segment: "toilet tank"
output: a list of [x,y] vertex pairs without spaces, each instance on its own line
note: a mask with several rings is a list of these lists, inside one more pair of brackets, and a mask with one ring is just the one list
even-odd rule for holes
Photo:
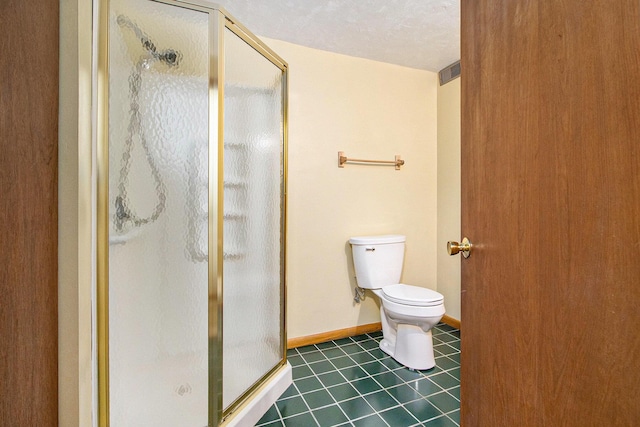
[[378,289],[387,285],[400,283],[400,279],[403,265],[404,251],[406,237],[402,235],[382,235],[380,236],[372,236],[352,237],[349,241],[352,247],[352,251],[357,283],[359,287],[367,289]]

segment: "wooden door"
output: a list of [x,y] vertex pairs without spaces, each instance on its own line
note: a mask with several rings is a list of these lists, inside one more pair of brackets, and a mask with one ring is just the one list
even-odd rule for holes
[[612,1],[464,0],[462,8],[462,231],[475,244],[470,258],[462,261],[462,339],[461,418],[464,426],[640,426],[640,3],[636,0]]
[[58,66],[59,1],[3,0],[0,4],[2,31],[0,35],[0,314],[0,426],[58,426],[57,314],[57,230]]

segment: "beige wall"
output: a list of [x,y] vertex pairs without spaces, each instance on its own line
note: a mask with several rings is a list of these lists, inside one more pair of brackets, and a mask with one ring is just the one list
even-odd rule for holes
[[450,257],[446,251],[446,241],[451,240],[458,241],[462,238],[460,220],[461,207],[460,202],[461,193],[460,166],[460,141],[461,137],[460,122],[460,96],[461,80],[458,78],[438,88],[438,98],[437,102],[438,114],[438,173],[437,204],[438,208],[437,219],[438,228],[437,265],[437,271],[438,291],[444,295],[445,306],[448,315],[456,319],[461,320],[460,301],[460,256]]
[[[288,267],[288,338],[300,337],[379,321],[379,308],[370,294],[362,304],[353,304],[353,268],[348,240],[351,236],[394,233],[407,235],[403,282],[436,289],[437,153],[437,74],[393,65],[316,50],[275,40],[262,39],[289,63],[289,122]],[[337,151],[344,151],[349,157],[392,160],[397,153],[407,162],[398,172],[393,167],[347,165],[343,170],[337,167]]]

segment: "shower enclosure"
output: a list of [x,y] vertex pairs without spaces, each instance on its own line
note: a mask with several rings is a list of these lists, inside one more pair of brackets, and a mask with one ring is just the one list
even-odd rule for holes
[[252,425],[291,382],[291,370],[286,360],[284,265],[285,254],[286,112],[286,63],[225,11],[204,1],[99,0],[98,129],[98,349],[99,425],[104,426],[185,426]]

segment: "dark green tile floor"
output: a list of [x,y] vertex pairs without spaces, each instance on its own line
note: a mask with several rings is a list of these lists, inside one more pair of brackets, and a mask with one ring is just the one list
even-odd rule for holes
[[436,367],[426,371],[409,371],[380,350],[378,344],[383,335],[379,332],[288,350],[288,359],[292,366],[294,382],[256,425],[263,427],[282,426],[290,427],[337,426],[375,427],[402,427],[417,426],[442,427],[459,425],[460,389],[460,331],[440,322],[433,330],[434,351],[436,358]]

